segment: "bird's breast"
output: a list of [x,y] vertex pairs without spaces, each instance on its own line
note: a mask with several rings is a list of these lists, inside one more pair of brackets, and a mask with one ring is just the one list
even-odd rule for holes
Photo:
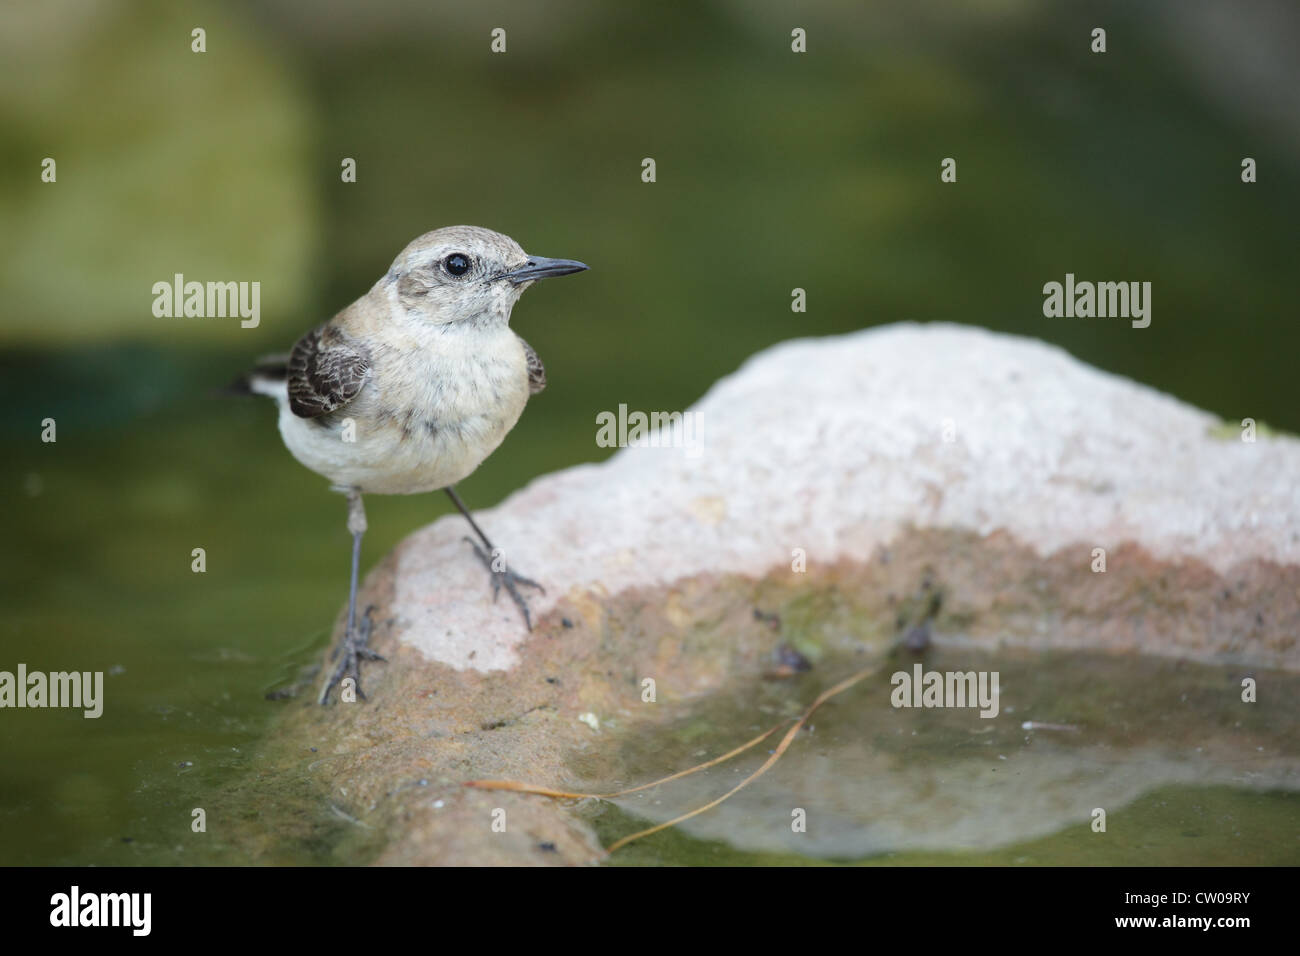
[[506,329],[507,336],[495,336],[473,345],[456,341],[403,356],[400,361],[376,363],[373,394],[379,417],[399,425],[413,437],[447,432],[465,435],[480,431],[508,430],[516,422],[528,398],[526,357],[517,338]]
[[447,349],[433,354],[408,355],[401,363],[377,366],[366,401],[369,406],[366,416],[376,449],[382,449],[383,464],[366,484],[388,493],[413,493],[441,488],[462,480],[499,446],[520,417],[529,395],[525,355],[512,334],[510,340],[498,340],[490,349],[468,350]]

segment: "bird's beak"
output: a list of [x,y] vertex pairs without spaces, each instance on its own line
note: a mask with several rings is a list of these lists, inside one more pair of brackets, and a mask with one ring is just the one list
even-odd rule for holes
[[527,262],[522,266],[502,274],[498,278],[506,279],[515,285],[545,278],[565,275],[587,270],[589,268],[586,264],[573,260],[530,256]]

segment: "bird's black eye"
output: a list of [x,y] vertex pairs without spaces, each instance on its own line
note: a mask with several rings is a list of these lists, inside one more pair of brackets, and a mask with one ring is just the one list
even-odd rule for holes
[[444,267],[449,274],[459,277],[469,271],[471,264],[469,257],[461,253],[454,253],[444,258],[443,263]]

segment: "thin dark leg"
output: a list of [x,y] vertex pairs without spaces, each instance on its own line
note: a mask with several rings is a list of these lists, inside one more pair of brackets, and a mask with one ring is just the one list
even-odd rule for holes
[[452,501],[467,520],[484,545],[483,549],[469,537],[464,538],[470,543],[478,557],[490,572],[493,586],[493,599],[496,600],[503,585],[523,615],[527,629],[531,630],[531,614],[525,599],[517,589],[521,585],[534,587],[544,594],[546,590],[536,581],[516,573],[506,565],[499,570],[493,567],[494,555],[497,550],[474,520],[469,511],[452,486],[448,486],[445,490]]
[[360,687],[359,663],[361,659],[376,660],[384,659],[366,646],[370,636],[372,607],[367,609],[363,628],[358,630],[356,619],[356,601],[359,578],[359,566],[362,539],[367,527],[361,493],[354,488],[348,491],[349,514],[347,526],[353,537],[347,623],[344,639],[331,655],[331,662],[339,657],[339,651],[343,650],[342,659],[322,689],[318,702],[323,705],[327,702],[330,691],[346,677],[350,676],[354,679],[357,695],[363,700],[365,696]]
[[469,523],[489,552],[496,550],[490,541],[474,520],[470,512],[466,506],[455,491],[454,486],[448,486],[445,491],[456,506]]
[[351,568],[348,607],[347,634],[354,634],[356,630],[356,601],[359,573],[359,562],[361,551],[361,545],[364,531],[355,531],[353,535],[353,545],[351,559]]

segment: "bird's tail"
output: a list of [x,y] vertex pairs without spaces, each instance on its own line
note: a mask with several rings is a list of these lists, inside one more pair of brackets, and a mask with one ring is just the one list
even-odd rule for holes
[[251,395],[280,396],[286,392],[289,354],[277,354],[260,358],[251,370],[225,386],[214,390],[215,395],[226,397],[234,397]]

